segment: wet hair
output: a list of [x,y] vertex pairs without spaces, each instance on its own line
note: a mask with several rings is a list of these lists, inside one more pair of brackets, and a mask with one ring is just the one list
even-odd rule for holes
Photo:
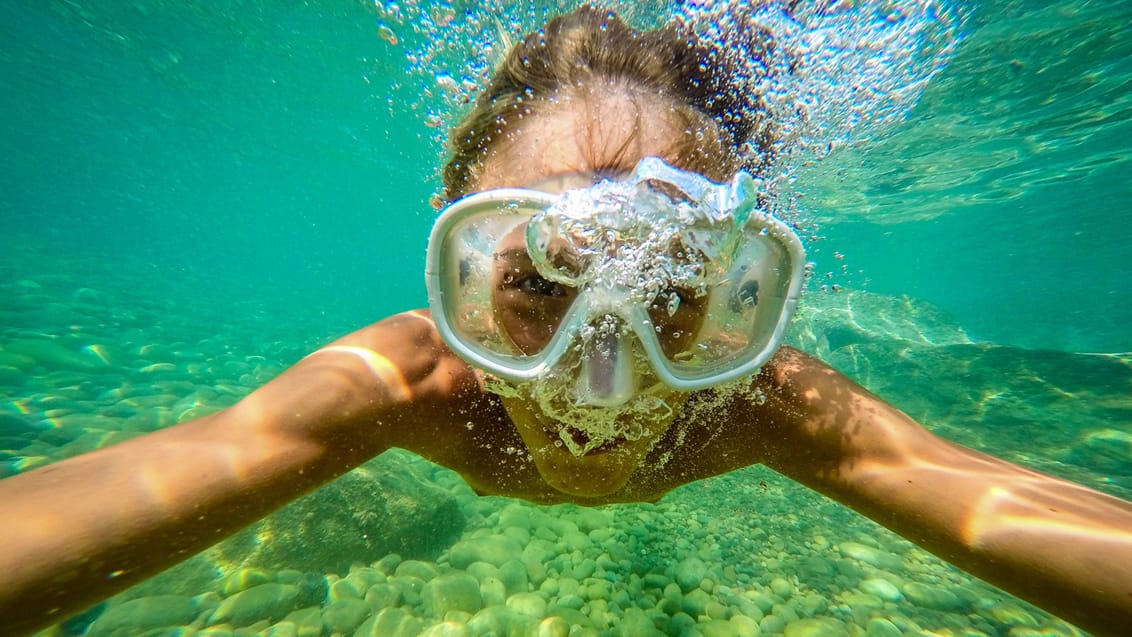
[[[526,37],[510,49],[475,102],[473,109],[449,134],[451,156],[443,171],[444,198],[451,201],[473,189],[477,170],[487,153],[504,140],[516,122],[563,95],[597,96],[609,84],[628,89],[637,102],[647,95],[658,95],[672,107],[666,114],[690,134],[675,143],[667,161],[724,180],[741,167],[758,172],[771,153],[771,134],[764,128],[760,97],[735,85],[735,70],[728,68],[726,47],[735,47],[735,42],[712,42],[697,36],[691,26],[677,22],[654,30],[642,31],[632,28],[612,11],[587,5],[549,21],[544,27]],[[769,46],[765,33],[744,34],[743,50],[767,52]]]

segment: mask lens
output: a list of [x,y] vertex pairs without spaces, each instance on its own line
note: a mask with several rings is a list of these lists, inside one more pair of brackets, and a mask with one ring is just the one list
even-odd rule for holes
[[[755,195],[751,177],[741,172],[731,184],[713,184],[701,176],[671,168],[656,158],[644,158],[631,179],[553,195],[529,190],[496,190],[473,195],[452,205],[437,221],[430,241],[427,278],[433,315],[444,340],[468,361],[513,381],[541,379],[555,366],[583,360],[586,393],[612,405],[633,389],[629,349],[644,354],[662,381],[677,389],[699,389],[752,371],[776,349],[800,291],[803,254],[799,239],[781,221],[754,211]],[[623,327],[617,338],[590,340],[585,329],[600,317],[616,317]],[[639,339],[641,348],[624,346]]]
[[674,372],[690,378],[709,376],[732,368],[762,353],[775,342],[780,332],[780,323],[792,308],[791,287],[797,265],[792,260],[785,244],[752,223],[755,228],[746,232],[740,242],[730,268],[697,304],[696,309],[702,320],[693,336],[675,354],[665,347],[665,354]]
[[[491,300],[494,321],[508,341],[513,345],[513,353],[533,356],[543,351],[561,325],[564,318],[577,297],[577,288],[566,282],[570,278],[548,278],[537,268],[528,253],[525,241],[527,222],[516,226],[499,241],[493,256]],[[556,249],[551,262],[558,272],[569,273],[572,266],[568,249]]]
[[446,324],[458,341],[470,348],[490,356],[521,357],[537,354],[556,328],[573,297],[567,298],[561,286],[555,286],[538,276],[522,244],[523,230],[531,216],[540,209],[540,202],[507,201],[501,202],[489,200],[478,206],[473,203],[461,214],[445,221],[445,226],[437,233],[439,242],[434,274],[436,283],[434,310],[443,312]]

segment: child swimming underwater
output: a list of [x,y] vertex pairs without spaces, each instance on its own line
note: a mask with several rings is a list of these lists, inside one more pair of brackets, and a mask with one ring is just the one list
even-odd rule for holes
[[[799,288],[800,246],[788,227],[758,211],[744,185],[759,174],[735,140],[769,139],[770,126],[743,116],[757,96],[725,98],[726,73],[714,68],[710,44],[691,41],[677,26],[637,33],[603,10],[584,8],[555,20],[511,50],[470,114],[451,136],[455,154],[445,170],[447,208],[430,239],[430,312],[408,312],[379,321],[317,351],[230,409],[4,480],[0,491],[10,522],[0,532],[0,614],[17,634],[63,618],[185,558],[393,446],[408,449],[459,472],[478,491],[549,503],[651,501],[688,482],[760,462],[866,515],[974,574],[1097,633],[1115,634],[1132,623],[1132,504],[946,442],[819,360],[778,344]],[[712,428],[703,423],[703,403],[711,403]],[[528,454],[503,456],[507,447],[524,448]]]

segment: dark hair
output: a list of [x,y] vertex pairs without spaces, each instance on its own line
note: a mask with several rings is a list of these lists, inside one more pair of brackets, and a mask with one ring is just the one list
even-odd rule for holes
[[[763,125],[759,97],[735,85],[735,73],[728,67],[726,45],[699,38],[688,24],[675,23],[646,32],[632,28],[611,11],[587,5],[549,21],[543,29],[530,34],[510,49],[471,111],[450,133],[451,158],[443,170],[444,197],[452,201],[469,191],[476,167],[491,147],[507,133],[513,122],[562,90],[584,90],[598,81],[613,82],[668,98],[674,106],[673,114],[691,129],[722,138],[714,145],[695,140],[675,151],[685,163],[696,169],[714,165],[712,172],[735,172],[740,167],[757,170],[770,153],[770,136]],[[756,46],[765,54],[768,47],[762,33],[747,35],[746,49]],[[704,147],[728,148],[724,157],[706,157]],[[744,145],[751,140],[757,152],[751,153]]]

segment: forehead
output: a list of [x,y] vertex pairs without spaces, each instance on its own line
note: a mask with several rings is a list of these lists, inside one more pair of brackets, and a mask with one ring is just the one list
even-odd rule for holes
[[[489,149],[476,172],[474,190],[524,186],[551,181],[563,175],[611,175],[631,172],[642,157],[659,156],[672,163],[690,147],[697,143],[697,130],[665,98],[633,93],[626,90],[613,90],[605,95],[570,96],[538,104],[520,120],[511,124],[508,133]],[[711,122],[705,117],[702,126]]]

